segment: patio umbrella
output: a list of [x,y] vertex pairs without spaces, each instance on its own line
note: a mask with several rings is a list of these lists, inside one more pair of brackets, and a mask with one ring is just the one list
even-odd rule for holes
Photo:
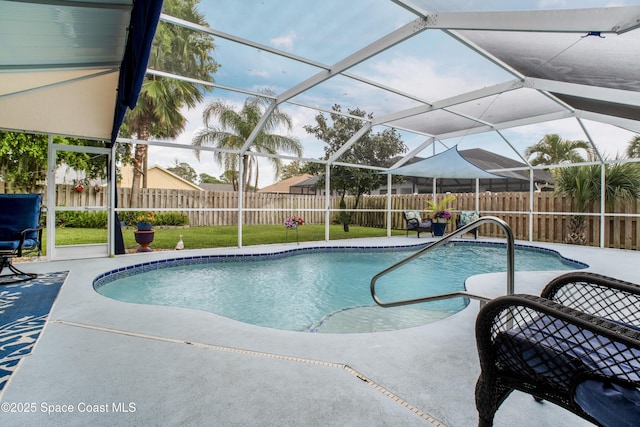
[[469,161],[460,154],[456,145],[444,152],[414,163],[385,171],[383,174],[430,178],[448,178],[471,179],[505,179],[506,177],[490,173],[478,167]]
[[[479,205],[479,200],[478,179],[506,179],[506,177],[490,173],[478,167],[469,161],[460,154],[456,145],[444,152],[414,163],[389,170],[381,173],[405,176],[431,178],[470,179],[476,179],[475,191],[476,199],[475,206],[475,210],[478,211]],[[435,202],[435,180],[434,185],[433,196]]]

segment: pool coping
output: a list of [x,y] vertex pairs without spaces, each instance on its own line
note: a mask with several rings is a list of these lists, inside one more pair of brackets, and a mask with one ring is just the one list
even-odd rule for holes
[[[379,252],[408,250],[413,249],[419,250],[432,245],[433,241],[410,245],[365,246],[359,245],[317,246],[288,249],[282,249],[277,251],[256,253],[199,255],[168,258],[129,265],[104,272],[96,277],[93,281],[93,288],[96,290],[108,283],[126,277],[163,268],[205,264],[217,262],[237,262],[278,259],[291,256],[309,253],[323,253],[369,251]],[[539,246],[518,243],[514,248],[555,255],[564,262],[574,264],[576,268],[588,268],[589,264],[563,256],[559,251]],[[454,238],[448,245],[483,246],[496,246],[505,247],[507,243],[501,242],[459,240]]]

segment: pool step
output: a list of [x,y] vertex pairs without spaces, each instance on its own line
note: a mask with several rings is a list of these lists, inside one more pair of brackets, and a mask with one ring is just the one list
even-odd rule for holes
[[364,333],[374,331],[389,331],[419,326],[445,318],[455,313],[450,311],[432,310],[415,307],[400,307],[392,309],[387,309],[374,305],[369,306],[362,306],[350,307],[331,313],[303,330],[307,332],[336,333]]

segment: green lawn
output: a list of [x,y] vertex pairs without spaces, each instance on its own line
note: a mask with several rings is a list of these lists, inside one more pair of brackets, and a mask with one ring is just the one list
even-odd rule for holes
[[[151,247],[157,249],[174,249],[181,234],[186,249],[193,249],[217,247],[230,247],[237,246],[238,227],[234,226],[208,226],[206,227],[169,228],[155,228],[155,237]],[[243,227],[243,245],[247,246],[264,244],[292,242],[296,242],[296,230],[287,230],[281,225],[248,225]],[[61,246],[76,244],[106,243],[107,235],[106,230],[102,229],[78,228],[57,228],[56,233],[56,244]],[[371,237],[386,237],[386,229],[354,226],[350,226],[350,232],[344,232],[341,225],[331,225],[330,230],[330,240],[334,240]],[[325,237],[324,225],[307,224],[298,228],[297,235],[298,241],[323,241]],[[138,246],[134,238],[134,228],[124,228],[123,235],[126,249],[134,249]],[[392,230],[392,235],[404,235],[406,230]]]

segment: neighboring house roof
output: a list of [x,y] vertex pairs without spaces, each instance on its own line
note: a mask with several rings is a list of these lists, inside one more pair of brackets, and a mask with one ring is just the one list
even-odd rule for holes
[[198,186],[202,189],[206,191],[235,191],[233,184],[223,183],[202,183]]
[[[203,191],[200,187],[159,166],[155,165],[147,170],[147,188],[164,189],[191,190]],[[120,179],[118,183],[119,187],[131,187],[133,176],[133,165],[126,165],[121,167],[120,176],[119,174]]]
[[300,175],[288,178],[258,190],[258,192],[263,193],[283,193],[287,194],[290,193],[290,187],[295,186],[301,182],[305,181],[312,177],[309,173]]
[[290,186],[293,187],[315,187],[319,181],[320,177],[319,175],[315,176],[311,176],[307,179],[297,183],[297,184]]

